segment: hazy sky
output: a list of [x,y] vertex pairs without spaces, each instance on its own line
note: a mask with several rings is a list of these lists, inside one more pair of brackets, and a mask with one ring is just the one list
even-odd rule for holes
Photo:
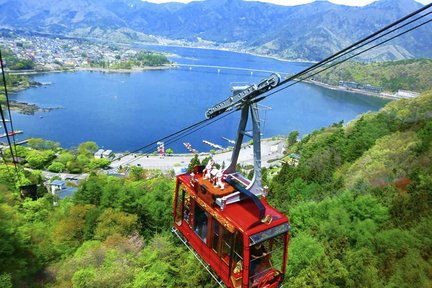
[[[330,2],[338,4],[341,4],[353,6],[363,6],[371,3],[377,0],[330,0]],[[258,0],[261,2],[267,2],[282,5],[296,5],[314,2],[314,0]],[[187,3],[193,1],[201,1],[199,0],[142,0],[144,1],[156,3],[175,2]],[[428,4],[432,2],[432,0],[416,0],[416,1],[424,4]],[[255,0],[246,0],[249,1],[257,1]]]

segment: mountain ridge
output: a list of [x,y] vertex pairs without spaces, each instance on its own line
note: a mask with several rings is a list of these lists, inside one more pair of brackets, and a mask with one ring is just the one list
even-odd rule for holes
[[[252,52],[292,59],[303,59],[316,61],[328,56],[423,6],[413,0],[380,0],[363,7],[339,5],[326,1],[321,1],[295,6],[283,6],[259,2],[248,2],[240,0],[210,1],[199,1],[186,4],[178,3],[157,4],[135,0],[79,0],[75,1],[67,0],[56,2],[49,0],[2,0],[0,4],[0,27],[17,28],[84,37],[92,37],[91,32],[97,28],[107,32],[125,28],[138,32],[170,39],[187,41],[193,44],[203,40],[222,45],[228,45],[235,43],[234,47],[240,47]],[[432,37],[425,27],[403,37],[396,39],[374,54],[370,54],[364,59],[373,60],[397,60],[405,58],[432,57],[432,51],[429,47],[432,42]]]

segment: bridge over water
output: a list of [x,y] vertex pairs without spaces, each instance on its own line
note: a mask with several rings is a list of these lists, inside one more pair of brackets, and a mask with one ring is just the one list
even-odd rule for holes
[[269,74],[273,73],[277,73],[283,77],[288,77],[286,76],[292,75],[290,73],[278,71],[267,70],[248,68],[237,67],[225,66],[209,65],[189,64],[179,64],[177,63],[173,66],[183,68],[189,68],[190,71],[194,68],[201,68],[216,69],[219,74],[222,70],[224,70],[245,71],[250,72],[252,76],[254,72],[268,73]]

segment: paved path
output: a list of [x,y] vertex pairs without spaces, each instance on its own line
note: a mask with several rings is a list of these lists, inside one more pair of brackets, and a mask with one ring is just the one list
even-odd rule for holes
[[81,180],[85,179],[90,175],[87,173],[79,174],[61,173],[55,173],[47,171],[42,171],[42,175],[47,179],[50,179],[55,176],[59,176],[62,179],[68,179],[66,178]]
[[[166,171],[177,168],[187,167],[194,155],[195,154],[189,153],[187,154],[176,155],[163,157],[157,156],[142,156],[142,154],[132,154],[124,157],[111,163],[112,169],[105,171],[109,174],[113,174],[117,173],[119,166],[125,167],[130,166],[137,166],[146,169],[156,169]],[[264,140],[261,145],[262,167],[270,167],[270,166],[278,163],[283,156],[283,145],[285,140]],[[245,145],[241,150],[238,161],[242,166],[249,165],[253,165],[253,152],[252,145]],[[79,174],[61,173],[54,173],[46,171],[41,172],[45,178],[50,179],[54,176],[59,176],[63,179],[76,179],[79,181],[86,179],[89,175],[88,173]],[[213,158],[217,163],[221,164],[225,161],[225,167],[227,167],[231,160],[231,151],[215,154]],[[200,153],[199,158],[202,160],[210,155],[209,153]],[[120,157],[120,154],[115,155]]]
[[[110,166],[115,169],[120,166],[124,167],[129,166],[138,166],[147,169],[159,169],[165,171],[178,167],[187,167],[194,154],[190,153],[188,154],[184,154],[161,157],[159,156],[143,156],[140,154],[132,154],[124,157],[119,160],[113,161]],[[283,155],[282,147],[284,140],[267,140],[262,142],[261,148],[262,162],[262,167],[268,167],[278,162],[276,160],[281,159]],[[252,145],[248,145],[242,148],[239,156],[238,163],[242,165],[253,165],[253,154]],[[231,151],[220,153],[218,153],[212,157],[217,163],[221,164],[225,161],[225,167],[227,167],[231,160]],[[207,153],[200,153],[199,157],[201,160],[211,155]]]

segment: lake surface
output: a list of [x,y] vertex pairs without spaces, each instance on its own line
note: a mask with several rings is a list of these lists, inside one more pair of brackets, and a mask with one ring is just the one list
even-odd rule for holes
[[[80,143],[86,141],[94,141],[101,147],[118,151],[132,151],[199,121],[204,119],[204,114],[207,109],[231,95],[230,88],[233,82],[255,83],[269,76],[269,73],[210,68],[182,67],[182,68],[131,73],[72,72],[43,74],[32,77],[38,82],[53,82],[48,86],[33,88],[11,95],[11,99],[36,104],[41,107],[62,107],[48,112],[38,112],[34,115],[24,115],[13,112],[14,128],[25,131],[18,139],[33,137],[39,137],[59,142],[66,148],[75,147]],[[338,91],[330,90],[308,84],[299,83],[267,98],[259,103],[272,108],[261,110],[263,137],[271,137],[275,135],[286,135],[297,129],[301,135],[342,120],[346,123],[365,111],[375,111],[382,107],[387,101],[378,98]],[[291,73],[298,72],[308,67],[310,63],[294,63],[246,54],[215,50],[175,47],[151,46],[150,49],[169,52],[174,54],[169,60],[184,64],[226,66]],[[239,111],[215,123],[166,146],[177,152],[187,152],[182,142],[189,142],[195,148],[201,151],[207,151],[212,148],[201,141],[207,140],[223,146],[231,145],[221,137],[235,139],[238,123]]]

